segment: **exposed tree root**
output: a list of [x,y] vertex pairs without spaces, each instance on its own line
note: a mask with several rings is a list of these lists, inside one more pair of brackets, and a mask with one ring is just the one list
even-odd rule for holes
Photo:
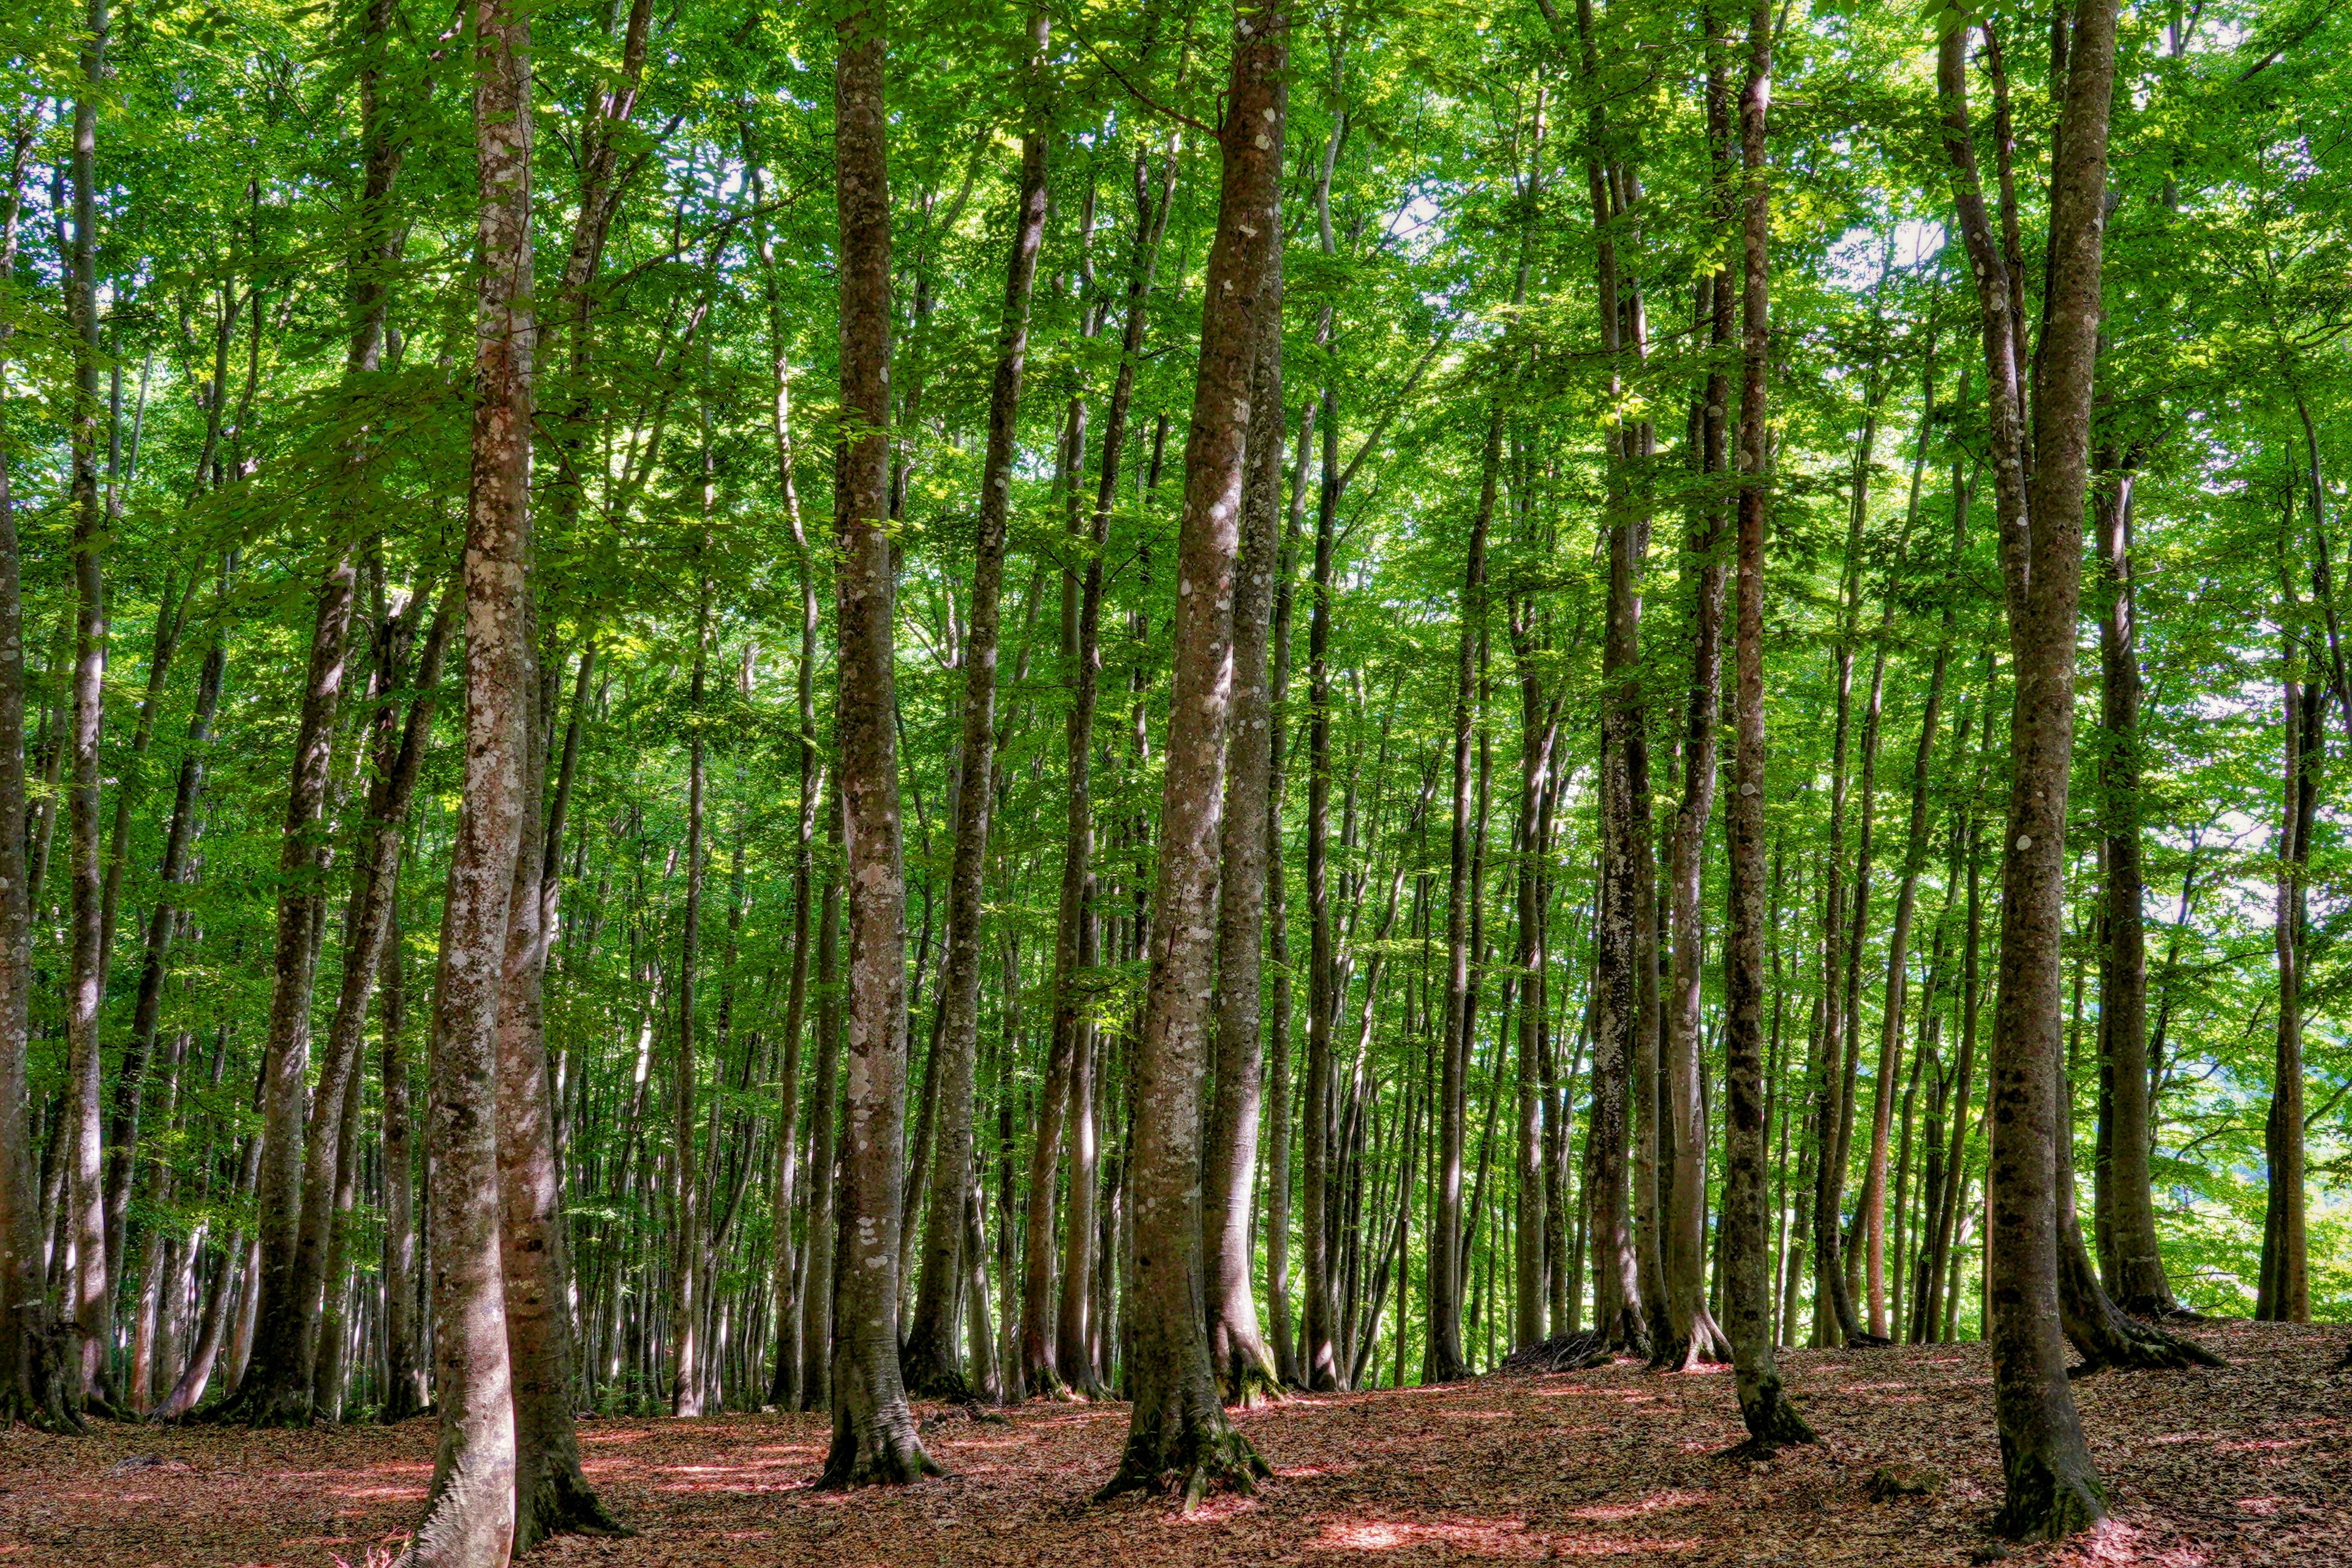
[[1193,1415],[1160,1424],[1159,1431],[1130,1434],[1118,1473],[1095,1496],[1101,1502],[1129,1492],[1180,1496],[1181,1510],[1189,1513],[1212,1491],[1230,1490],[1244,1496],[1255,1494],[1257,1480],[1271,1478],[1272,1468],[1243,1435],[1224,1421],[1220,1411],[1209,1419]]
[[898,1419],[879,1418],[861,1424],[863,1430],[837,1417],[832,1446],[816,1489],[837,1490],[872,1485],[907,1485],[929,1476],[943,1476],[948,1472],[924,1450],[913,1421],[901,1405]]
[[1221,1400],[1228,1407],[1253,1408],[1289,1397],[1276,1373],[1270,1356],[1264,1359],[1237,1354],[1217,1370],[1217,1384]]
[[201,1424],[234,1425],[256,1427],[301,1427],[310,1426],[312,1415],[306,1389],[299,1397],[271,1389],[261,1381],[250,1377],[219,1399],[189,1410],[186,1420]]
[[2072,1248],[2062,1244],[2060,1251],[2061,1317],[2065,1336],[2084,1359],[2079,1366],[2069,1369],[2069,1377],[2086,1375],[2104,1370],[2180,1370],[2192,1366],[2221,1368],[2228,1363],[2196,1342],[2126,1315],[2105,1292],[2082,1249],[2077,1231]]
[[1613,1348],[1603,1335],[1590,1332],[1557,1336],[1514,1351],[1505,1357],[1498,1370],[1557,1373],[1580,1370],[1607,1363],[1613,1355]]
[[541,1541],[562,1533],[605,1537],[632,1537],[636,1533],[613,1518],[575,1467],[551,1467],[541,1473],[530,1497],[518,1500],[519,1515],[515,1531],[515,1552],[518,1556]]

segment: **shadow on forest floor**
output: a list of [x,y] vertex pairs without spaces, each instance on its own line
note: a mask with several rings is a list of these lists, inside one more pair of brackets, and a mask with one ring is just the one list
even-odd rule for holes
[[[1552,1376],[1503,1375],[1447,1388],[1295,1399],[1239,1418],[1276,1474],[1255,1500],[1213,1499],[1187,1517],[1151,1499],[1087,1504],[1116,1462],[1126,1407],[1033,1405],[1002,1426],[943,1420],[926,1437],[952,1476],[902,1491],[844,1496],[810,1490],[827,1431],[823,1416],[735,1415],[704,1421],[596,1420],[583,1425],[587,1472],[637,1538],[556,1541],[531,1555],[544,1564],[962,1564],[1422,1563],[1614,1559],[1629,1563],[1933,1564],[1990,1560],[1982,1528],[1999,1498],[1999,1466],[1983,1349],[1973,1344],[1790,1354],[1790,1385],[1824,1441],[1758,1466],[1721,1457],[1740,1436],[1727,1373],[1658,1376],[1629,1364]],[[89,1438],[53,1438],[17,1428],[0,1439],[0,1564],[327,1568],[383,1561],[416,1516],[429,1475],[434,1428],[427,1419],[401,1426],[256,1432],[94,1425]],[[2012,1550],[2008,1562],[2210,1568],[2262,1563],[2352,1566],[2352,1375],[2335,1372],[2344,1331],[2216,1322],[2196,1334],[2233,1363],[2228,1371],[2105,1374],[2075,1385],[2090,1438],[2113,1497],[2115,1523],[2068,1549]],[[1929,1495],[1871,1502],[1872,1479],[1885,1465],[1928,1472]]]

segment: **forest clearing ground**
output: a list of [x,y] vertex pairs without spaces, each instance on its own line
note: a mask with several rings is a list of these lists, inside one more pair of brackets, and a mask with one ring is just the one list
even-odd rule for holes
[[[1256,1499],[1213,1499],[1187,1518],[1158,1500],[1087,1500],[1116,1466],[1127,1407],[1033,1404],[999,1426],[923,1405],[927,1442],[953,1475],[902,1491],[813,1491],[828,1426],[824,1416],[732,1415],[698,1422],[595,1419],[581,1428],[588,1474],[635,1539],[561,1539],[530,1557],[549,1565],[975,1564],[1402,1563],[1612,1560],[1642,1563],[1965,1563],[1983,1552],[2000,1482],[1987,1359],[1977,1344],[1789,1354],[1782,1363],[1793,1393],[1824,1440],[1760,1466],[1723,1457],[1740,1436],[1727,1373],[1665,1377],[1628,1363],[1574,1374],[1495,1376],[1449,1387],[1294,1399],[1240,1417],[1276,1475]],[[434,1424],[426,1418],[397,1426],[256,1432],[95,1424],[88,1439],[58,1439],[16,1429],[0,1441],[0,1567],[311,1568],[381,1563],[417,1515],[430,1472]],[[2234,1564],[2352,1565],[2352,1374],[2336,1372],[2343,1330],[2226,1322],[2196,1332],[2233,1363],[2229,1371],[2103,1374],[2076,1387],[2118,1521],[2091,1542],[2012,1552],[2008,1562],[2221,1568]],[[1872,1503],[1869,1481],[1885,1465],[1931,1468],[1944,1481],[1932,1496]]]

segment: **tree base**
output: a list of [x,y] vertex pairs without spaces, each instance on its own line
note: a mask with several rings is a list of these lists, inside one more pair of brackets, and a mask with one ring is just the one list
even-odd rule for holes
[[2194,1341],[2127,1316],[2102,1299],[2087,1311],[2065,1313],[2065,1334],[2084,1358],[2080,1365],[2067,1370],[2070,1379],[2104,1371],[2185,1370],[2191,1367],[2223,1368],[2230,1363]]
[[1780,1447],[1817,1442],[1817,1435],[1790,1401],[1776,1374],[1743,1379],[1738,1394],[1742,1417],[1750,1436],[1729,1452],[1728,1458],[1769,1460]]
[[2095,1527],[2106,1517],[2102,1496],[2096,1485],[2086,1478],[2057,1479],[2045,1469],[2028,1479],[2021,1489],[2018,1476],[2011,1474],[2004,1505],[1992,1521],[1993,1532],[2012,1540],[2040,1540],[2055,1542]]
[[901,1358],[901,1379],[908,1398],[934,1399],[955,1405],[977,1404],[978,1396],[961,1369],[946,1359],[934,1354],[923,1354],[918,1347]]
[[1240,1368],[1227,1368],[1216,1378],[1221,1402],[1227,1407],[1249,1409],[1286,1401],[1289,1395],[1269,1366],[1246,1361]]
[[632,1538],[637,1533],[612,1518],[575,1466],[551,1468],[542,1474],[528,1497],[519,1498],[514,1550],[518,1557],[543,1540],[563,1533],[612,1538]]
[[274,1389],[249,1377],[221,1399],[198,1406],[188,1413],[187,1419],[201,1424],[245,1426],[250,1427],[306,1427],[312,1424],[312,1411],[307,1389],[299,1391]]
[[1053,1366],[1039,1368],[1034,1374],[1026,1397],[1051,1402],[1066,1403],[1074,1401],[1077,1396]]
[[910,1418],[899,1422],[876,1421],[863,1432],[837,1426],[824,1469],[817,1483],[818,1490],[843,1490],[866,1486],[908,1485],[926,1477],[945,1476],[945,1468],[927,1454]]
[[1223,1421],[1220,1413],[1213,1419],[1183,1417],[1172,1436],[1164,1427],[1130,1434],[1118,1473],[1095,1495],[1095,1501],[1106,1501],[1129,1492],[1180,1496],[1181,1510],[1189,1513],[1212,1491],[1232,1491],[1243,1496],[1254,1495],[1258,1480],[1271,1478],[1272,1468],[1240,1432]]

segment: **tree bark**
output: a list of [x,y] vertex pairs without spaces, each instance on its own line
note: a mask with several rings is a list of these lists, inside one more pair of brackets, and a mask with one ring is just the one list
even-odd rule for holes
[[1268,640],[1278,549],[1278,509],[1285,419],[1282,398],[1282,261],[1279,244],[1271,245],[1256,310],[1255,358],[1234,592],[1227,769],[1222,826],[1213,1100],[1209,1121],[1203,1248],[1209,1262],[1207,1298],[1210,1352],[1223,1398],[1247,1405],[1280,1390],[1278,1368],[1259,1325],[1253,1286],[1253,1238],[1264,1048],[1261,1012],[1263,912],[1265,893],[1273,714],[1268,693]]
[[832,1358],[833,1436],[821,1483],[831,1488],[908,1482],[939,1470],[919,1442],[900,1377],[898,1332],[907,1038],[905,910],[893,668],[895,574],[888,531],[890,255],[884,0],[863,0],[837,20],[835,166],[839,233],[841,399],[845,426],[837,450],[838,717],[849,910],[848,1054]]
[[562,784],[542,815],[556,671],[541,677],[527,641],[519,834],[506,937],[496,1047],[497,1130],[500,1249],[516,1442],[514,1552],[519,1556],[549,1536],[568,1532],[607,1534],[619,1531],[582,1473],[574,1415],[572,1273],[543,1016],[543,983],[558,898],[546,848],[560,837],[567,803]]
[[[32,918],[27,873],[27,804],[25,721],[26,693],[21,566],[6,454],[0,450],[0,866],[10,873],[0,877],[0,1289],[7,1291],[8,1309],[0,1318],[0,1423],[21,1417],[56,1428],[71,1425],[43,1278],[40,1201],[35,1177],[27,1089]],[[11,146],[7,207],[0,216],[0,275],[14,276],[22,207],[23,182],[33,131],[21,131]],[[0,321],[0,357],[6,352],[15,326]]]
[[69,1146],[65,1228],[75,1258],[68,1317],[80,1342],[69,1399],[103,1401],[101,1384],[112,1322],[103,1198],[101,1062],[99,1029],[103,984],[100,845],[100,739],[104,724],[103,684],[108,633],[100,563],[110,530],[98,479],[99,364],[101,353],[95,277],[96,114],[106,63],[109,21],[106,0],[89,0],[69,156],[75,237],[66,281],[75,379],[68,429],[75,624],[67,751],[70,934],[66,994]]
[[2064,824],[2072,742],[2076,616],[2106,200],[2106,148],[2117,14],[2113,0],[2086,0],[2074,13],[2051,181],[2050,264],[2032,403],[2032,468],[2028,490],[2021,321],[2012,302],[2017,281],[1993,235],[1968,132],[1964,26],[1948,29],[1939,46],[1938,81],[1946,147],[1984,323],[1989,422],[2015,688],[2011,730],[2013,773],[2003,858],[2003,918],[1989,1113],[1991,1129],[1987,1295],[2006,1495],[1997,1523],[2007,1534],[2056,1539],[2093,1525],[2104,1515],[2104,1497],[2068,1384],[2058,1308],[2057,1083],[2065,888]]
[[2101,813],[2105,860],[2100,1036],[2110,1115],[2110,1143],[2097,1173],[2100,1247],[2110,1293],[2118,1308],[2135,1316],[2159,1317],[2177,1310],[2158,1243],[2150,1170],[2153,1128],[2147,1066],[2147,984],[2138,726],[2141,689],[2131,530],[2137,473],[2127,461],[2094,490],[2094,521],[2110,597],[2100,623],[2102,698]]
[[381,1044],[380,1083],[383,1123],[381,1154],[384,1214],[382,1270],[385,1383],[380,1402],[383,1420],[391,1425],[420,1413],[425,1403],[425,1364],[418,1331],[419,1265],[415,1216],[415,1138],[406,1037],[405,966],[396,899],[381,982],[380,1022]]
[[[1726,1331],[1732,1349],[1738,1401],[1750,1438],[1759,1447],[1811,1440],[1812,1432],[1784,1394],[1777,1367],[1772,1299],[1773,1247],[1766,1201],[1767,1119],[1763,1068],[1764,950],[1771,912],[1766,902],[1763,571],[1768,515],[1769,185],[1767,144],[1772,32],[1770,0],[1753,0],[1749,15],[1748,57],[1738,114],[1743,186],[1739,484],[1736,501],[1733,794],[1727,811],[1729,913],[1726,975],[1727,997],[1725,1207]],[[1709,10],[1710,44],[1723,26]]]
[[1202,342],[1187,447],[1168,741],[1143,1028],[1132,1060],[1134,1120],[1128,1173],[1136,1257],[1131,1310],[1130,1426],[1118,1469],[1102,1495],[1135,1489],[1180,1491],[1188,1508],[1212,1487],[1247,1490],[1270,1469],[1226,1419],[1217,1395],[1202,1310],[1200,1087],[1207,1063],[1223,792],[1232,682],[1234,599],[1257,341],[1256,312],[1264,308],[1281,229],[1279,205],[1289,24],[1286,5],[1235,10],[1233,63],[1222,133],[1223,172],[1216,234],[1207,268]]
[[479,269],[472,468],[465,562],[467,698],[464,800],[451,857],[429,1073],[427,1125],[435,1399],[441,1428],[426,1510],[406,1558],[419,1568],[498,1568],[508,1561],[514,1532],[517,1446],[502,1273],[497,1102],[499,1029],[529,732],[531,563],[530,495],[536,323],[531,306],[530,21],[507,0],[475,0],[475,127],[480,199],[476,245]]
[[995,710],[1001,596],[1013,465],[1034,278],[1046,216],[1050,103],[1046,97],[1047,11],[1034,5],[1027,26],[1028,122],[1024,131],[1013,241],[1008,263],[982,469],[971,605],[963,641],[964,687],[945,961],[941,979],[942,1030],[930,1068],[940,1099],[919,1292],[905,1359],[910,1392],[970,1395],[957,1343],[955,1316],[965,1284],[960,1255],[972,1157],[974,1079],[979,1032],[982,880],[994,787]]

